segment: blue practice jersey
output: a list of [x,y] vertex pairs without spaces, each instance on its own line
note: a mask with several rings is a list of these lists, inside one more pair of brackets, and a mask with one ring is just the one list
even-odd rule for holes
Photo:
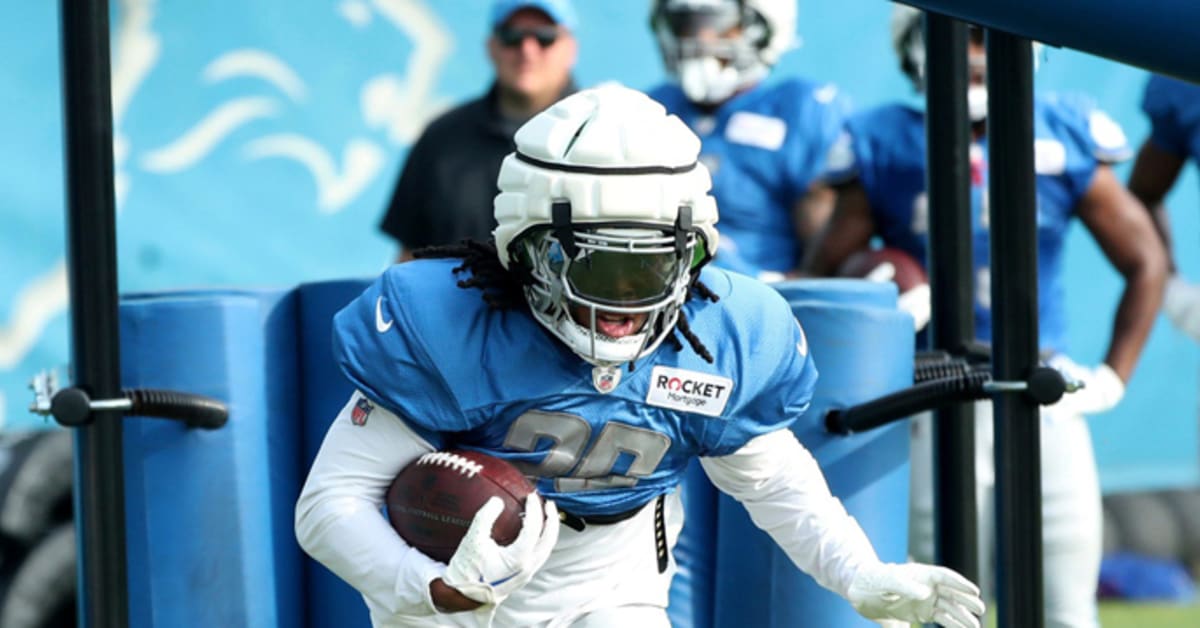
[[695,297],[683,307],[692,329],[716,359],[708,365],[685,343],[679,352],[666,342],[652,355],[637,362],[633,373],[624,368],[615,390],[604,395],[593,387],[592,367],[543,329],[527,311],[490,309],[478,290],[458,288],[451,270],[459,260],[420,260],[393,266],[334,318],[334,355],[347,377],[369,398],[398,415],[437,449],[462,448],[481,451],[513,462],[537,480],[537,489],[565,510],[581,515],[614,514],[638,507],[675,488],[692,457],[730,454],[755,436],[790,426],[808,407],[817,375],[803,333],[783,298],[771,288],[737,274],[706,268],[701,278],[721,299],[716,304]]
[[1151,121],[1151,141],[1159,147],[1182,158],[1191,158],[1200,164],[1200,86],[1161,76],[1153,75],[1147,83],[1142,104],[1143,110]]
[[[1131,152],[1123,132],[1113,120],[1082,98],[1038,97],[1034,104],[1035,165],[1036,169],[1040,348],[1058,352],[1066,352],[1067,328],[1062,271],[1064,241],[1077,204],[1088,189],[1098,165],[1127,159]],[[902,249],[923,263],[927,260],[927,196],[925,192],[926,137],[923,111],[903,105],[887,105],[854,116],[846,123],[846,132],[829,156],[829,180],[833,183],[857,178],[868,195],[877,232],[886,245]],[[976,338],[990,342],[992,332],[987,194],[988,177],[986,137],[970,146]]]
[[798,243],[793,218],[794,205],[823,172],[824,157],[838,136],[849,105],[834,85],[820,85],[793,77],[780,82],[762,85],[740,94],[713,111],[704,110],[689,101],[676,83],[661,85],[648,93],[695,131],[702,141],[701,160],[713,174],[713,194],[718,204],[721,240],[716,265],[754,276],[764,270],[782,272],[796,268],[803,253]]

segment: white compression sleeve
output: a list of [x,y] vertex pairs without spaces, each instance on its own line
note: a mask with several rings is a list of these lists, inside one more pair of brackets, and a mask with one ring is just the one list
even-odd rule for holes
[[396,534],[380,511],[389,485],[403,467],[433,448],[392,412],[376,405],[362,426],[351,422],[351,412],[362,393],[356,392],[331,425],[311,469],[296,506],[295,529],[298,541],[305,551],[363,594],[374,615],[428,616],[436,612],[430,597],[429,584],[445,570],[445,566],[409,546]]
[[831,494],[820,469],[808,450],[801,445],[790,431],[785,429],[758,436],[730,455],[700,459],[705,472],[717,487],[743,504],[756,526],[767,532],[797,566],[823,586],[845,597],[859,566],[879,562],[875,552],[856,520],[846,512],[841,502]]

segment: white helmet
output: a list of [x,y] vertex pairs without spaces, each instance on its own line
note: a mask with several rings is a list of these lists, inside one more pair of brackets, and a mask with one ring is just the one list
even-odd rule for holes
[[895,4],[892,15],[890,26],[892,46],[898,57],[902,72],[909,77],[918,91],[922,91],[924,87],[925,49],[923,29],[923,12],[907,5]]
[[[501,265],[526,277],[525,296],[536,319],[577,354],[594,365],[606,367],[631,362],[653,351],[672,331],[695,276],[717,251],[717,211],[708,170],[697,161],[701,141],[682,122],[642,92],[612,84],[570,95],[526,122],[515,135],[517,149],[502,162],[494,208],[498,225],[493,233]],[[614,315],[648,314],[645,325],[618,338],[598,332],[598,312]],[[586,324],[577,323],[570,310],[585,312]]]
[[[918,91],[924,91],[926,53],[923,24],[923,12],[907,5],[895,4],[891,20],[891,38],[893,47],[899,59],[901,69],[910,79]],[[980,122],[987,118],[988,94],[985,85],[971,84],[968,88],[967,96],[969,116],[973,121]],[[1034,66],[1036,70],[1042,47],[1040,43],[1032,42]],[[972,25],[974,36],[982,36],[977,26]],[[981,69],[986,61],[983,57],[971,62],[979,62]]]
[[[677,79],[690,101],[707,104],[717,104],[729,98],[738,90],[746,88],[762,80],[782,55],[794,46],[796,25],[797,0],[655,0],[651,15],[651,27],[656,36],[663,60],[669,73]],[[706,39],[697,36],[707,29],[718,36],[736,27],[741,28],[737,38]]]

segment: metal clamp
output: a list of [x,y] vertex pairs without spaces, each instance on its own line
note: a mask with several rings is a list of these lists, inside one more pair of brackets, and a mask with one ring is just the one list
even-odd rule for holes
[[29,387],[33,390],[34,400],[29,407],[30,412],[44,417],[52,415],[53,396],[60,390],[57,371],[51,370],[44,370],[35,375],[29,383]]
[[1000,381],[993,380],[983,383],[982,390],[989,393],[1006,392],[1021,392],[1029,389],[1029,383],[1026,381]]
[[982,390],[988,394],[1021,392],[1029,396],[1032,400],[1041,405],[1050,405],[1060,400],[1065,393],[1072,393],[1086,387],[1083,381],[1068,377],[1057,370],[1046,366],[1039,366],[1034,368],[1027,380],[993,380],[986,382],[982,385]]
[[34,400],[29,408],[32,413],[44,416],[51,416],[59,423],[68,427],[79,427],[91,423],[95,412],[119,412],[123,414],[180,420],[192,427],[215,429],[224,425],[228,418],[228,409],[223,402],[198,395],[173,391],[146,389],[123,390],[121,398],[92,400],[86,391],[77,387],[59,388],[57,374],[53,371],[43,371],[32,378],[30,386],[34,393]]
[[32,413],[42,416],[52,416],[61,424],[72,427],[83,425],[89,422],[92,412],[101,411],[116,411],[127,412],[133,409],[133,401],[128,397],[92,400],[85,391],[77,388],[59,389],[57,373],[53,371],[43,371],[33,377],[29,386],[34,392],[34,401],[29,408]]

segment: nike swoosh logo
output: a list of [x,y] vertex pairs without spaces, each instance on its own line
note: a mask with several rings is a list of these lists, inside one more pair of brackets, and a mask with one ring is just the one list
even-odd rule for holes
[[375,320],[376,328],[379,333],[385,333],[393,327],[394,320],[384,321],[382,310],[383,297],[381,295],[377,300],[375,312]]
[[[518,576],[521,572],[519,571],[507,576],[499,579],[488,584],[493,587],[498,586]],[[483,577],[481,576],[481,582],[483,581]]]

